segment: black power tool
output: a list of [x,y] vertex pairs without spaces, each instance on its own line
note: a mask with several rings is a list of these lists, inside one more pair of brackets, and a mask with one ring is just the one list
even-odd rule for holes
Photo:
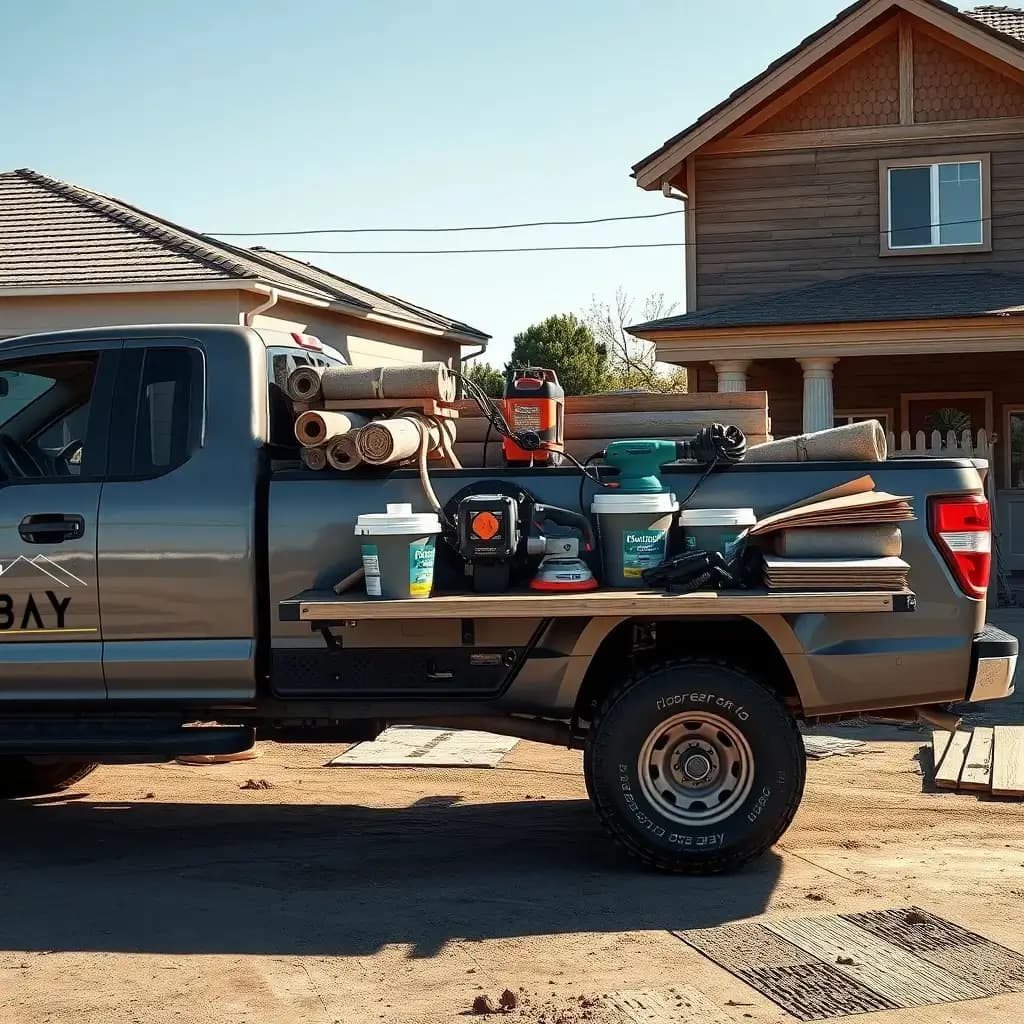
[[[530,577],[542,559],[549,559],[561,545],[552,542],[557,539],[575,542],[569,547],[588,552],[594,549],[594,541],[589,522],[577,512],[539,502],[528,491],[494,482],[485,493],[474,485],[457,494],[445,508],[446,519],[456,526],[446,537],[464,563],[466,575],[471,577],[474,591],[480,593],[499,593]],[[589,577],[589,568],[580,560],[577,572],[569,582],[577,585],[583,576]],[[555,585],[543,589],[563,589]],[[568,585],[564,589],[579,589]]]

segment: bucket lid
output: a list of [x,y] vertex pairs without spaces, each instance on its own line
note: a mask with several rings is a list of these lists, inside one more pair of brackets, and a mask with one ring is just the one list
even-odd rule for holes
[[674,493],[628,493],[613,492],[594,494],[590,512],[598,514],[629,514],[672,513],[680,507]]
[[358,516],[354,533],[358,535],[414,535],[435,534],[441,532],[440,522],[436,513],[413,513],[411,503],[388,503],[386,513],[363,514]]
[[694,527],[717,526],[751,526],[755,524],[756,518],[753,508],[731,508],[727,509],[684,509],[679,515],[679,525]]

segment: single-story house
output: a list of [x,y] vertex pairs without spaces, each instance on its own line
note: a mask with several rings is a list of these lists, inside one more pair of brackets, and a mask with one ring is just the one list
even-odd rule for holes
[[29,333],[93,326],[183,322],[238,323],[314,334],[357,365],[442,360],[450,365],[485,348],[490,336],[472,326],[265,248],[244,249],[181,226],[118,200],[26,169],[0,173],[0,339]]

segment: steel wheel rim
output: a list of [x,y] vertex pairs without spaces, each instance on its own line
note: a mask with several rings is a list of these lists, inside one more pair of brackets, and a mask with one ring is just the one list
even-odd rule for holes
[[645,797],[665,817],[682,825],[701,826],[712,825],[732,815],[747,798],[753,785],[754,759],[750,745],[740,730],[724,717],[702,711],[678,714],[661,723],[649,734],[642,747],[638,761],[639,785]]

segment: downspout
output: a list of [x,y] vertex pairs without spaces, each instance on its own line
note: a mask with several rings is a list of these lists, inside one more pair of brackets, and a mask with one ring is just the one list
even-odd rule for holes
[[[485,341],[478,349],[464,356],[460,356],[459,363],[460,371],[463,370],[464,366],[468,361],[485,353],[487,349],[487,344]],[[463,388],[461,379],[457,381],[457,398],[464,398],[463,392]]]
[[279,291],[275,288],[270,288],[267,294],[267,299],[248,311],[242,315],[242,326],[252,327],[255,316],[263,313],[277,304],[279,300]]

